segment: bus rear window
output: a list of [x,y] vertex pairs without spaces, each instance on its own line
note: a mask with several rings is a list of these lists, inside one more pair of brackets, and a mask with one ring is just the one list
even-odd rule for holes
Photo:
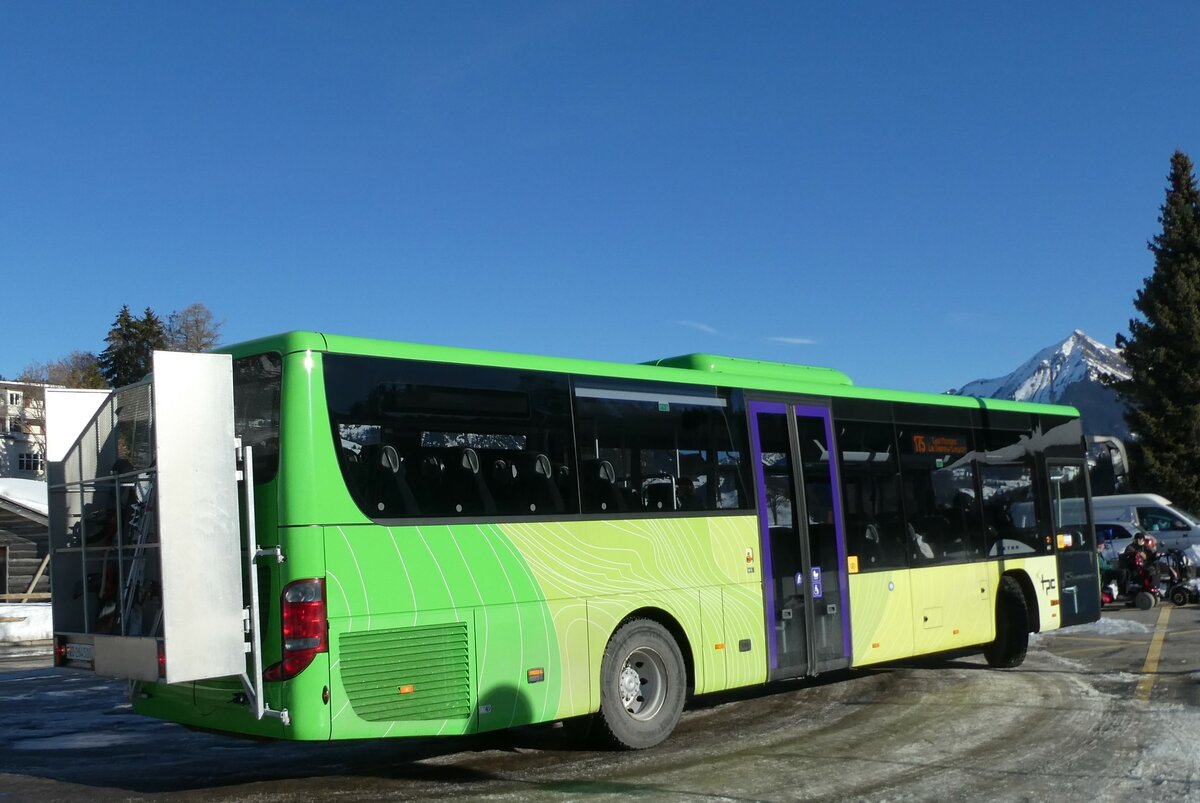
[[280,355],[272,353],[233,360],[233,388],[235,412],[235,434],[241,438],[243,445],[253,447],[253,464],[255,484],[264,484],[274,479],[278,471],[279,457],[279,425],[282,363]]

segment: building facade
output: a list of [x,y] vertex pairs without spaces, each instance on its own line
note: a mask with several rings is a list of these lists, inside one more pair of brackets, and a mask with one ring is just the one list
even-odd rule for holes
[[46,438],[45,397],[46,385],[35,383],[0,381],[0,477],[44,480],[46,473]]

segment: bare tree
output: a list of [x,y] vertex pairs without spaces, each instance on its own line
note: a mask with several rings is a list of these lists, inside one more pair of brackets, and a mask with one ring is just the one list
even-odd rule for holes
[[184,310],[172,312],[168,319],[166,328],[168,346],[171,350],[187,352],[208,352],[220,343],[220,330],[225,321],[214,321],[213,313],[202,303],[197,302],[189,305]]
[[103,389],[108,386],[101,374],[97,354],[77,350],[58,360],[47,363],[32,363],[23,370],[17,381],[63,386],[68,388]]

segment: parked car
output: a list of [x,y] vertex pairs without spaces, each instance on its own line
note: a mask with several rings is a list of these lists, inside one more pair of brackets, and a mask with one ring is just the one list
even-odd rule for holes
[[1156,494],[1123,494],[1119,495],[1094,497],[1092,501],[1093,520],[1097,522],[1114,522],[1140,529],[1156,539],[1158,550],[1177,549],[1184,551],[1193,546],[1200,546],[1200,520],[1195,516],[1172,505],[1169,500]]

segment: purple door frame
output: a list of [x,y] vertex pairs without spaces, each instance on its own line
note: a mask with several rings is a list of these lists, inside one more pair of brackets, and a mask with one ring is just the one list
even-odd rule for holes
[[[818,418],[823,421],[829,458],[829,466],[836,545],[838,582],[843,635],[842,656],[850,658],[850,635],[847,557],[842,508],[840,481],[835,455],[831,414],[828,407],[794,404],[783,402],[750,400],[747,405],[751,434],[751,457],[754,468],[757,493],[764,590],[764,615],[767,620],[769,669],[778,669],[778,655],[777,636],[773,622],[775,604],[773,582],[774,577],[769,535],[769,521],[758,419],[758,415],[764,413],[809,418]],[[792,454],[793,470],[803,473],[798,454]],[[806,605],[814,605],[811,594],[805,594]],[[807,538],[807,522],[803,522],[806,527],[800,537]],[[810,665],[817,660],[810,652]],[[803,493],[803,482],[799,490]]]

